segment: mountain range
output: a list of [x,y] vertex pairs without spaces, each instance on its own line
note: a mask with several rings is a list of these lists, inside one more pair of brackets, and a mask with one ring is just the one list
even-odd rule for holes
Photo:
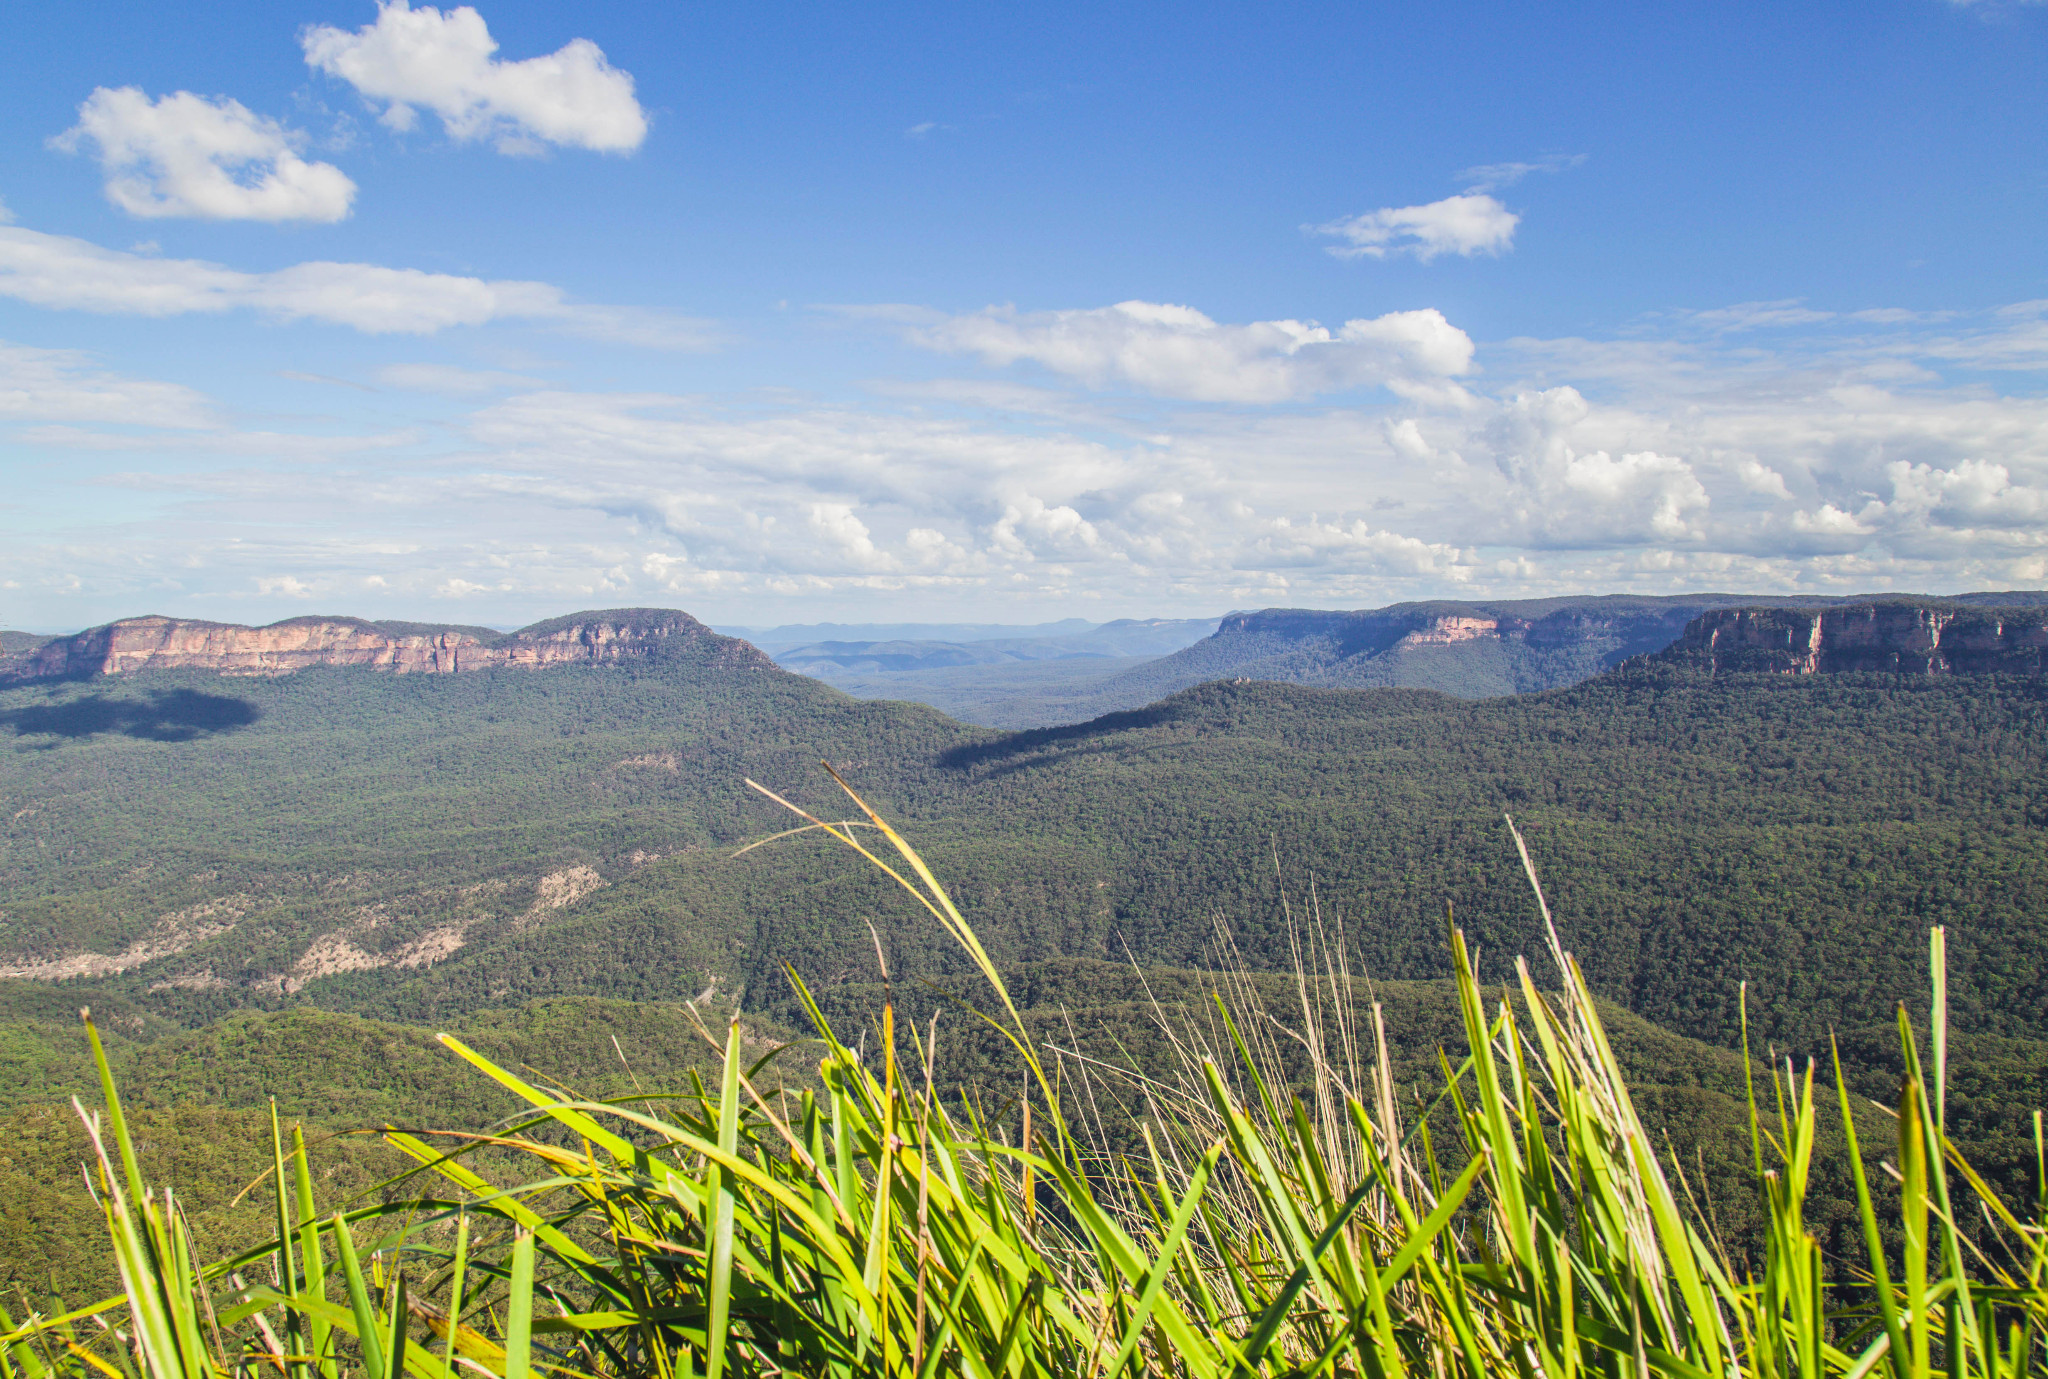
[[[1925,609],[1933,632],[1898,633],[1934,649],[1945,621],[1957,614],[2042,607],[2048,594],[2021,591],[1933,597],[1902,595],[1764,598],[1723,594],[1579,597],[1513,601],[1421,602],[1350,612],[1275,608],[1208,619],[1130,619],[1095,625],[1076,620],[1030,627],[967,624],[819,625],[765,629],[756,644],[777,663],[863,698],[925,702],[964,722],[1011,729],[1062,725],[1134,708],[1208,681],[1245,679],[1351,688],[1431,688],[1466,699],[1534,692],[1578,683],[1628,659],[1672,647],[1704,613],[1735,610],[1752,651],[1798,624],[1806,638],[1851,636],[1800,620],[1809,612],[1864,608]],[[677,610],[635,609],[573,614],[509,632],[480,627],[313,616],[256,628],[155,616],[127,619],[63,638],[10,633],[0,643],[0,682],[115,674],[143,668],[199,667],[229,674],[275,674],[317,665],[362,665],[402,671],[450,671],[642,659],[664,636],[710,631]],[[1952,650],[1972,635],[1960,627],[1948,639]]]

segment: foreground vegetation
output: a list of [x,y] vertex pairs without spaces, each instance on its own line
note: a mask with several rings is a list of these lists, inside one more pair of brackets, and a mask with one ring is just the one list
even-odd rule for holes
[[[260,1250],[201,1269],[175,1196],[144,1183],[107,1060],[98,1058],[106,1110],[86,1116],[124,1295],[76,1313],[24,1319],[0,1344],[10,1375],[276,1373],[282,1376],[615,1375],[928,1375],[1239,1374],[1998,1376],[2039,1373],[2048,1358],[2048,1162],[2036,1113],[2034,1201],[2003,1201],[1946,1136],[1946,936],[1934,930],[1928,1048],[1902,1010],[1896,1027],[1903,1072],[1892,1108],[1853,1098],[1841,1070],[1772,1062],[1748,1081],[1752,1186],[1766,1229],[1753,1249],[1725,1237],[1711,1201],[1639,1114],[1586,978],[1542,912],[1548,987],[1519,959],[1512,990],[1488,997],[1462,931],[1451,930],[1456,1011],[1467,1051],[1420,1101],[1398,1086],[1376,1004],[1356,1001],[1347,956],[1311,916],[1296,927],[1294,1009],[1274,1009],[1228,972],[1208,1020],[1162,1023],[1175,1068],[1155,1077],[1032,1035],[989,954],[922,857],[867,807],[851,824],[808,819],[900,885],[989,985],[985,1023],[1011,1042],[1026,1076],[1010,1097],[954,1096],[937,1080],[938,1024],[901,1029],[887,1004],[874,1045],[843,1037],[797,978],[822,1051],[815,1089],[771,1082],[772,1056],[751,1057],[737,1022],[726,1033],[712,1084],[597,1101],[533,1082],[447,1035],[445,1047],[531,1108],[495,1130],[434,1135],[391,1129],[385,1141],[415,1162],[408,1193],[362,1206],[318,1202],[302,1141],[275,1135],[269,1179],[277,1232]],[[1830,1259],[1804,1217],[1824,1104],[1839,1115],[1861,1231],[1855,1252]],[[523,1176],[486,1176],[484,1157],[526,1164]],[[1880,1173],[1866,1173],[1862,1140],[1886,1146]]]

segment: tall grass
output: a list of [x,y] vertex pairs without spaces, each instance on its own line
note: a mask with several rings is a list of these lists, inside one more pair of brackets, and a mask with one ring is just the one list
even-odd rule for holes
[[[1892,1109],[1852,1098],[1839,1065],[1751,1069],[1750,1137],[1767,1238],[1755,1255],[1723,1242],[1677,1162],[1638,1114],[1583,976],[1544,910],[1548,969],[1542,982],[1518,959],[1513,992],[1485,993],[1461,932],[1449,932],[1466,1050],[1445,1056],[1434,1103],[1403,1108],[1377,1006],[1357,1000],[1342,949],[1311,917],[1300,933],[1296,1009],[1266,1010],[1249,983],[1222,975],[1210,1024],[1160,1017],[1173,1067],[1113,1067],[1034,1041],[974,931],[911,845],[855,796],[856,821],[804,820],[885,871],[967,952],[992,989],[986,1021],[1014,1044],[1026,1084],[1005,1108],[940,1085],[936,1027],[902,1030],[884,1007],[874,1048],[847,1042],[791,973],[816,1030],[816,1079],[796,1090],[748,1052],[738,1020],[721,1033],[718,1085],[599,1103],[539,1085],[443,1035],[448,1050],[531,1106],[528,1118],[472,1135],[385,1134],[419,1165],[403,1199],[326,1216],[316,1210],[303,1140],[274,1139],[275,1241],[201,1269],[174,1196],[144,1184],[95,1032],[106,1108],[86,1116],[123,1296],[64,1316],[30,1316],[0,1337],[4,1376],[276,1374],[284,1379],[579,1375],[664,1379],[792,1374],[1022,1379],[1042,1375],[1674,1376],[2011,1376],[2048,1369],[2048,1162],[2037,1112],[2038,1200],[2003,1203],[1945,1136],[1946,1011],[1943,931],[1932,934],[1930,1060],[1902,1010],[1898,1024],[1906,1071]],[[1853,1259],[1828,1259],[1803,1221],[1823,1098],[1840,1107],[1864,1245]],[[1887,1146],[1881,1178],[1866,1177],[1859,1135]],[[500,1182],[479,1164],[525,1163]]]

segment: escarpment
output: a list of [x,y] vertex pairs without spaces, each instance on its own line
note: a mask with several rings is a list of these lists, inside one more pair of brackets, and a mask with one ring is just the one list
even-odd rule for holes
[[2048,669],[2048,609],[2037,607],[1986,607],[1949,605],[1937,600],[1898,600],[1814,608],[1733,608],[1709,611],[1694,619],[1662,659],[1704,667],[1715,673],[1768,672],[1790,674],[1885,672],[1920,675],[2041,674]]
[[317,666],[360,666],[400,673],[450,674],[500,667],[535,667],[644,661],[672,644],[702,642],[732,658],[770,664],[754,647],[717,634],[685,612],[663,609],[626,609],[577,613],[504,634],[488,628],[372,622],[347,616],[307,616],[258,627],[156,616],[125,619],[46,642],[12,658],[4,668],[5,678],[16,681],[121,675],[149,669],[199,668],[227,675],[278,676]]

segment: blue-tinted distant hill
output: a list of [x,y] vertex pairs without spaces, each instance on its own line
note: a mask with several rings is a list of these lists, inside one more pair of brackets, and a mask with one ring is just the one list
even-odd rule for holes
[[[1673,645],[1690,621],[1708,611],[1733,608],[1812,608],[1914,598],[1900,595],[1828,597],[1706,593],[1660,597],[1617,595],[1520,600],[1415,602],[1359,611],[1272,609],[1228,614],[1212,635],[1156,659],[1041,684],[1000,685],[987,675],[977,696],[972,672],[961,672],[930,701],[970,721],[1011,728],[1050,726],[1143,706],[1202,683],[1223,680],[1267,681],[1328,687],[1432,689],[1464,699],[1528,693],[1574,685],[1637,656],[1653,654]],[[1968,607],[2022,607],[2048,605],[2048,592],[1971,593],[1923,602]],[[851,693],[873,694],[871,687],[844,685]]]

